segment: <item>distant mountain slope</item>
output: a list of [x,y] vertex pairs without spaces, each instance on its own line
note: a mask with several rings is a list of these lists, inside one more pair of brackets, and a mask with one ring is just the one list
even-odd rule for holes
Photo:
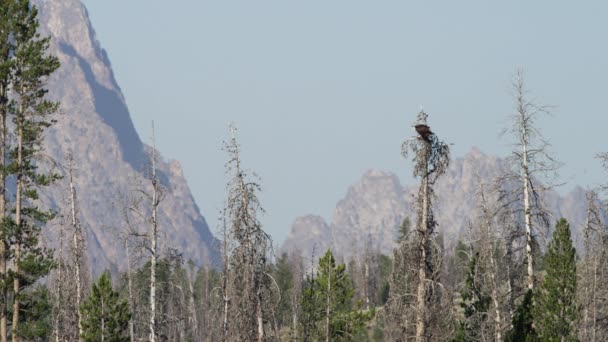
[[[88,228],[88,245],[93,271],[98,273],[105,268],[120,268],[125,265],[123,249],[115,238],[114,231],[124,225],[116,207],[121,193],[129,189],[133,179],[143,181],[142,172],[147,164],[150,148],[141,141],[133,125],[122,92],[117,84],[107,55],[97,40],[84,5],[79,0],[38,0],[33,2],[40,8],[41,30],[52,38],[51,52],[60,58],[61,68],[52,78],[49,85],[52,98],[61,101],[61,115],[58,122],[47,135],[48,152],[58,162],[65,162],[66,151],[72,151],[78,164],[76,185],[79,192],[81,218]],[[159,167],[162,182],[167,190],[160,207],[161,228],[165,245],[177,248],[186,260],[190,259],[199,264],[210,261],[217,261],[217,254],[212,247],[215,241],[193,198],[178,161],[161,161]],[[58,184],[45,200],[55,206],[59,205],[64,197],[65,188]],[[45,231],[48,240],[53,241],[57,234],[56,228],[51,225]]]
[[[407,215],[415,223],[415,215],[412,205],[412,197],[417,189],[416,185],[405,186],[401,185],[397,176],[389,172],[372,170],[365,173],[360,180],[349,188],[345,197],[339,201],[329,224],[319,217],[309,215],[297,218],[282,248],[286,251],[300,249],[305,257],[311,257],[314,248],[316,256],[329,247],[333,248],[337,255],[348,258],[367,245],[384,253],[391,253],[395,245],[397,228]],[[470,218],[474,217],[477,205],[476,194],[478,190],[478,178],[489,182],[505,170],[505,163],[502,159],[484,154],[476,148],[463,157],[453,160],[447,173],[436,183],[435,190],[437,197],[435,213],[439,225],[438,230],[445,235],[447,245],[453,245],[467,226]],[[585,191],[579,186],[564,196],[551,192],[546,195],[546,202],[555,217],[567,217],[577,235],[584,221],[586,208]]]

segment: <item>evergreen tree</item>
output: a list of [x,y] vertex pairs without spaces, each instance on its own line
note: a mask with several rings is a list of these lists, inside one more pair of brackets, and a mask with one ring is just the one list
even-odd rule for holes
[[18,341],[19,323],[22,319],[21,314],[28,314],[20,308],[23,297],[22,292],[48,273],[52,263],[49,251],[42,247],[39,240],[41,226],[55,216],[53,210],[45,210],[39,206],[39,190],[46,187],[59,178],[56,173],[41,171],[40,156],[43,150],[43,134],[55,121],[50,117],[58,110],[58,103],[47,100],[46,81],[53,72],[59,68],[59,60],[54,56],[47,55],[50,39],[41,37],[39,33],[38,10],[27,0],[17,0],[11,3],[13,26],[11,26],[12,55],[11,86],[13,97],[8,112],[12,114],[13,128],[12,136],[16,139],[15,145],[8,154],[9,161],[6,172],[14,177],[16,183],[13,216],[4,220],[5,233],[9,237],[13,269],[9,273],[13,287],[12,340]]
[[276,264],[273,268],[273,275],[276,281],[280,291],[280,301],[277,308],[277,314],[276,314],[279,326],[288,325],[291,317],[291,306],[289,293],[292,289],[294,284],[293,274],[287,253],[283,253],[277,260]]
[[465,319],[461,321],[458,327],[455,341],[476,341],[481,340],[481,325],[487,320],[487,313],[490,307],[491,299],[489,295],[479,283],[481,270],[478,265],[479,253],[477,252],[469,259],[468,271],[464,286],[461,292],[462,300],[460,305],[464,311]]
[[44,285],[39,285],[28,291],[23,293],[22,311],[28,313],[20,316],[21,319],[18,332],[20,337],[27,341],[48,341],[52,333],[52,308],[50,291]]
[[399,226],[397,234],[398,234],[397,238],[397,242],[400,243],[408,238],[409,235],[411,231],[411,221],[409,217],[405,217],[407,218],[404,218],[400,226]]
[[558,221],[546,254],[544,260],[546,275],[536,294],[533,309],[533,315],[536,329],[540,338],[544,341],[576,341],[575,323],[577,319],[576,290],[577,283],[576,264],[576,251],[572,244],[570,227],[567,221],[563,218]]
[[314,278],[310,278],[302,296],[302,306],[308,319],[314,321],[301,327],[313,341],[323,340],[329,341],[352,340],[355,335],[363,330],[366,323],[374,317],[374,310],[366,312],[361,310],[361,303],[353,304],[354,290],[351,279],[347,273],[345,264],[336,264],[332,251],[328,250],[324,256],[319,260],[318,271]]
[[83,316],[83,340],[87,342],[99,341],[118,342],[125,342],[129,340],[128,327],[130,316],[128,302],[119,298],[119,294],[112,288],[110,275],[108,272],[104,272],[96,284],[93,284],[92,291],[90,297],[84,301],[81,308]]
[[519,306],[517,308],[514,314],[512,322],[513,329],[506,335],[505,341],[510,342],[530,342],[537,341],[538,339],[532,323],[532,310],[533,292],[532,290],[528,290]]

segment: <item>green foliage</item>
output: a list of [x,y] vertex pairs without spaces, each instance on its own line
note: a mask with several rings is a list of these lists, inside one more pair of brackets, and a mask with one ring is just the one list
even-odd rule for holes
[[[60,67],[58,58],[48,54],[50,39],[39,35],[38,9],[28,0],[2,1],[0,12],[0,112],[2,120],[2,133],[6,138],[0,142],[3,153],[0,157],[4,162],[0,171],[3,177],[0,187],[11,210],[3,213],[0,237],[7,246],[5,257],[9,261],[10,269],[2,283],[2,290],[19,308],[13,324],[24,323],[15,327],[17,331],[34,339],[42,328],[36,315],[45,305],[45,297],[37,290],[29,291],[32,286],[49,273],[53,263],[50,250],[43,247],[40,241],[41,226],[55,217],[55,211],[39,207],[40,191],[60,177],[44,165],[43,151],[44,132],[55,122],[51,116],[57,111],[59,104],[47,99],[46,80]],[[4,192],[4,186],[17,182],[16,191]],[[40,306],[32,300],[41,300]],[[14,291],[13,285],[19,289]]]
[[277,260],[276,264],[273,267],[273,271],[272,273],[278,285],[280,292],[280,301],[278,304],[276,316],[279,326],[287,325],[291,316],[291,305],[289,293],[293,288],[293,274],[287,253],[283,253]]
[[51,296],[49,290],[42,285],[38,285],[33,289],[29,291],[21,293],[22,300],[20,309],[22,313],[20,316],[20,324],[18,330],[18,335],[25,340],[30,341],[47,341],[50,337],[52,333],[52,321],[51,323],[52,311]]
[[487,318],[486,314],[491,304],[491,297],[482,287],[479,283],[479,275],[481,270],[478,267],[479,253],[475,253],[469,260],[468,270],[464,286],[461,292],[462,300],[460,305],[464,311],[465,320],[460,321],[454,341],[459,341],[478,340],[481,329],[481,325]]
[[354,291],[351,279],[346,272],[346,267],[343,263],[337,265],[332,253],[329,249],[324,256],[320,259],[316,276],[310,276],[303,292],[301,303],[304,313],[304,318],[301,324],[301,334],[312,340],[320,340],[326,338],[326,324],[327,314],[329,310],[329,339],[333,341],[351,340],[365,328],[366,323],[370,321],[375,315],[375,310],[361,311],[361,302],[353,303]]
[[378,276],[378,281],[379,285],[375,294],[377,304],[384,305],[388,301],[390,290],[390,284],[389,280],[392,270],[392,259],[388,256],[380,254],[377,258]]
[[567,221],[562,218],[557,223],[552,239],[549,244],[544,260],[546,274],[536,293],[533,314],[536,329],[540,338],[544,341],[576,341],[575,324],[577,317],[576,292],[577,281],[576,266],[576,251],[572,244],[570,227]]
[[101,341],[103,336],[103,341],[114,342],[125,342],[129,340],[128,329],[128,324],[130,317],[129,307],[127,301],[119,299],[119,293],[113,290],[109,273],[105,272],[93,286],[91,295],[83,303],[81,309],[83,316],[83,338],[85,342]]
[[507,333],[505,341],[510,342],[528,342],[539,341],[533,325],[532,307],[534,292],[530,290],[526,292],[526,293],[522,301],[515,311],[512,322],[513,329]]
[[409,217],[405,217],[398,229],[398,231],[397,242],[400,243],[408,238],[409,235],[411,230],[411,221]]

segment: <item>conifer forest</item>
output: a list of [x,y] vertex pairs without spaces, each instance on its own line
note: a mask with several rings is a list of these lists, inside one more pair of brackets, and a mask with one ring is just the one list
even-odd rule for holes
[[[0,342],[39,341],[133,342],[138,341],[237,341],[419,341],[608,341],[608,183],[586,191],[584,226],[575,228],[570,217],[555,217],[544,195],[561,185],[559,155],[554,153],[539,121],[553,110],[532,94],[523,71],[515,69],[508,85],[511,102],[502,137],[512,149],[499,176],[476,181],[473,213],[466,212],[467,227],[453,244],[447,242],[440,228],[450,222],[439,222],[437,182],[447,175],[453,158],[450,144],[435,127],[432,112],[407,113],[412,127],[403,127],[401,159],[417,183],[411,199],[412,212],[393,227],[393,253],[384,253],[369,242],[346,257],[331,248],[315,249],[309,256],[296,249],[281,249],[262,224],[261,179],[245,164],[236,124],[227,125],[222,149],[225,156],[226,188],[213,247],[218,259],[203,263],[186,258],[180,246],[170,243],[162,207],[169,205],[171,188],[160,165],[154,134],[163,127],[152,128],[152,144],[139,168],[142,178],[133,179],[122,193],[113,194],[113,211],[102,215],[118,216],[118,227],[111,227],[114,246],[121,252],[122,265],[95,272],[89,252],[88,223],[81,209],[81,195],[93,190],[78,187],[82,160],[68,148],[59,160],[47,152],[58,148],[46,136],[58,123],[73,120],[54,96],[49,79],[62,68],[51,38],[39,30],[40,10],[28,0],[0,0]],[[597,154],[594,168],[608,170],[608,152]],[[49,189],[60,189],[60,198],[51,194]],[[582,232],[576,240],[574,230]]]

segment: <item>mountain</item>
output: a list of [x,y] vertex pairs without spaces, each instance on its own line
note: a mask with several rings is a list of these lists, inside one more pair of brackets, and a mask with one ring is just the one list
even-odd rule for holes
[[[104,269],[122,269],[125,265],[125,256],[123,248],[116,238],[116,232],[125,227],[120,211],[121,196],[138,183],[145,182],[143,171],[149,163],[149,154],[153,149],[142,142],[134,127],[123,95],[114,77],[108,55],[97,40],[85,6],[79,0],[34,0],[40,11],[41,32],[52,39],[50,52],[59,57],[62,66],[51,78],[48,86],[51,98],[61,102],[60,114],[56,125],[46,135],[47,153],[58,163],[65,163],[67,151],[72,151],[76,164],[76,187],[78,192],[81,221],[85,223],[91,266],[94,274],[98,274]],[[161,239],[166,247],[178,248],[185,260],[191,260],[198,264],[218,261],[217,252],[213,247],[216,241],[194,200],[179,163],[174,160],[169,161],[159,158],[159,177],[164,188],[164,197],[160,206]],[[42,199],[52,207],[61,208],[67,188],[65,182],[60,182]],[[57,241],[58,229],[56,223],[48,226],[44,231],[45,239],[51,244]]]
[[[415,222],[413,196],[418,189],[416,185],[402,185],[396,175],[387,171],[372,170],[365,173],[358,182],[349,187],[345,197],[338,202],[330,223],[317,216],[309,215],[297,218],[292,226],[290,233],[282,246],[283,251],[300,250],[305,257],[321,255],[326,248],[332,248],[336,254],[346,259],[365,248],[372,248],[386,254],[392,253],[397,235],[397,229],[406,216]],[[435,186],[435,213],[438,224],[437,231],[444,235],[446,247],[453,246],[466,229],[470,219],[476,216],[479,180],[489,183],[496,177],[504,172],[507,166],[505,161],[497,157],[487,155],[475,148],[463,157],[452,160],[448,172],[438,180]],[[585,220],[586,207],[585,190],[576,186],[572,191],[562,196],[553,191],[546,193],[544,200],[552,214],[553,219],[563,217],[568,219],[580,244],[580,229]]]

